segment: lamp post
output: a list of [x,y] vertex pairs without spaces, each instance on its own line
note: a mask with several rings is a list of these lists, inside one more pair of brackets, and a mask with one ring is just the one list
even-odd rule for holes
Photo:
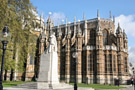
[[6,25],[3,29],[3,30],[0,34],[0,39],[3,45],[3,49],[2,47],[3,51],[2,59],[1,63],[1,67],[0,80],[0,90],[3,90],[3,84],[2,86],[3,80],[3,74],[4,60],[6,47],[8,43],[10,40],[10,36],[11,36],[9,32],[9,30],[7,26]]
[[130,65],[132,73],[131,83],[132,83],[134,89],[132,90],[135,90],[135,80],[134,77],[135,79],[134,75],[135,71],[134,73],[134,67],[131,62]]
[[77,59],[78,54],[76,48],[75,49],[75,53],[74,51],[72,55],[74,59],[74,66],[75,64],[74,68],[75,66],[74,76],[75,80],[74,81],[74,90],[77,90],[77,84],[76,75],[76,71]]
[[133,84],[134,90],[135,90],[135,82],[134,71],[134,67],[132,67],[133,77]]

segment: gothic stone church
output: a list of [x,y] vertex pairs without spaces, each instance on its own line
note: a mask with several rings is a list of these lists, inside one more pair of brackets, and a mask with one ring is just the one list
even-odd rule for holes
[[84,82],[93,83],[98,83],[102,84],[106,83],[110,84],[114,83],[115,78],[116,79],[120,79],[122,83],[127,82],[125,81],[129,79],[128,58],[128,41],[127,36],[124,30],[121,29],[120,24],[118,24],[118,26],[115,31],[115,18],[111,19],[111,14],[109,19],[104,18],[100,18],[98,12],[97,17],[97,18],[86,20],[85,21],[85,16],[82,21],[76,21],[76,17],[73,23],[67,23],[67,19],[66,18],[66,23],[61,25],[54,26],[52,22],[51,23],[51,19],[50,15],[47,21],[47,25],[45,25],[40,33],[39,38],[38,45],[39,51],[37,55],[39,56],[39,57],[36,61],[36,65],[32,65],[29,63],[27,63],[26,75],[25,76],[26,80],[31,80],[34,76],[38,77],[38,72],[39,68],[40,56],[45,50],[48,47],[49,43],[49,37],[50,33],[55,32],[56,38],[57,38],[58,54],[58,66],[59,80],[63,82],[73,82],[74,80],[74,76],[75,68],[74,59],[72,55],[76,47],[76,51],[78,52],[76,72],[77,74],[77,82],[80,83],[86,83]]

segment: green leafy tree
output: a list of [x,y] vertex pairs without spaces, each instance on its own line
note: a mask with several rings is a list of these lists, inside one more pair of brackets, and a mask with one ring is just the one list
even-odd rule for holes
[[[4,68],[7,70],[14,70],[16,68],[20,71],[24,71],[25,69],[24,63],[26,62],[28,55],[28,53],[35,53],[32,51],[36,49],[36,45],[35,45],[37,38],[38,37],[33,34],[34,33],[30,33],[33,31],[33,20],[35,20],[35,16],[33,12],[36,12],[36,10],[32,5],[30,1],[31,0],[0,0],[1,4],[0,2],[0,30],[1,32],[3,28],[6,24],[7,25],[9,29],[12,36],[11,40],[8,44],[8,49],[12,49],[14,51],[10,51],[6,50],[5,64]],[[2,56],[2,50],[0,50],[0,56]],[[2,44],[0,44],[1,49],[2,48]],[[17,66],[17,67],[14,66],[18,65]],[[16,61],[17,59],[17,63]]]

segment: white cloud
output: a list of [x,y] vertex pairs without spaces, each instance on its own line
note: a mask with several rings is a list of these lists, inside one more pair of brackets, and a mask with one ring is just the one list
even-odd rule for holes
[[117,17],[116,18],[116,27],[117,29],[117,25],[119,21],[121,28],[125,29],[126,32],[128,36],[134,37],[135,39],[135,15],[131,15],[125,16],[126,15],[121,15]]
[[[52,22],[53,21],[56,26],[59,19],[59,24],[61,24],[63,19],[64,21],[65,19],[65,14],[61,12],[52,12],[51,17]],[[47,22],[48,16],[48,15],[45,15],[45,19]]]
[[135,65],[135,46],[133,47],[129,47],[129,62],[133,62],[131,63]]

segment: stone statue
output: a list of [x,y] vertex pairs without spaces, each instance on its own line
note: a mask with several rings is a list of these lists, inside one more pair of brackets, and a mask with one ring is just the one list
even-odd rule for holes
[[72,86],[66,84],[62,84],[59,82],[58,73],[58,62],[57,47],[57,43],[55,35],[55,33],[52,33],[49,38],[49,45],[48,47],[42,55],[41,54],[40,61],[39,74],[37,86],[38,89],[53,89],[68,88],[72,88]]
[[51,33],[49,40],[50,38],[50,43],[48,48],[47,48],[45,52],[46,54],[52,52],[57,52],[57,43],[54,31],[52,35]]

